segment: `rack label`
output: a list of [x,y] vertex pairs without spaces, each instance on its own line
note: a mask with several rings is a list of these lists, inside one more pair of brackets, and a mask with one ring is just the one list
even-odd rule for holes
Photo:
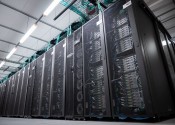
[[125,9],[131,5],[132,4],[131,1],[128,1],[127,3],[123,5],[123,9]]

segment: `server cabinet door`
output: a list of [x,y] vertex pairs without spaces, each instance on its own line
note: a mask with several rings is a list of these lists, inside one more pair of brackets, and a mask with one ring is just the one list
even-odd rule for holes
[[6,82],[7,84],[7,81],[3,83],[3,95],[2,102],[2,106],[0,110],[1,110],[1,114],[3,117],[3,111],[5,107],[6,95],[7,87]]
[[10,84],[9,82],[10,85],[8,97],[7,104],[6,115],[9,116],[10,116],[11,100],[12,92],[13,86],[14,88],[13,83],[14,77],[12,76],[8,79],[10,79]]
[[102,20],[101,15],[97,16],[83,26],[83,37],[84,57],[84,83],[85,97],[84,95],[85,101],[85,116],[88,117],[111,117],[110,108],[110,103],[108,85],[107,75],[106,64],[105,52],[104,39],[102,25]]
[[20,71],[16,73],[16,84],[17,88],[16,86],[16,92],[15,97],[14,106],[13,115],[16,116],[17,116],[18,112],[18,104],[20,91],[18,90],[20,90],[19,87],[20,89],[19,84],[20,77],[21,69]]
[[35,80],[33,92],[32,108],[32,116],[36,117],[40,115],[40,109],[41,99],[40,101],[41,97],[41,88],[43,81],[43,69],[44,59],[44,55],[41,55],[36,61],[36,69]]
[[3,83],[1,83],[0,86],[0,116],[2,116],[2,112],[3,100]]
[[128,11],[123,9],[123,5],[127,2],[121,0],[108,9],[104,12],[105,25],[106,39],[107,50],[108,56],[109,76],[110,81],[112,100],[111,98],[112,103],[113,115],[116,116],[121,117],[127,115],[125,116],[144,115],[145,113],[145,107],[143,95],[143,90],[139,73],[139,71],[136,53],[135,54],[133,39],[128,12]]
[[13,112],[15,97],[15,93],[16,95],[15,90],[15,86],[16,82],[15,84],[16,76],[17,75],[13,75],[12,77],[12,81],[10,82],[12,82],[11,87],[11,94],[8,107],[8,116],[13,116]]
[[83,98],[84,100],[83,93],[83,58],[82,41],[82,30],[81,28],[76,31],[75,30],[74,37],[74,117],[84,117],[84,105]]
[[7,85],[6,90],[5,97],[5,101],[3,109],[3,116],[7,116],[8,104],[8,103],[10,92],[11,84],[10,86],[11,80],[9,78],[6,83],[6,87]]
[[23,84],[21,88],[22,89],[21,92],[20,104],[18,105],[20,106],[19,111],[19,116],[22,117],[24,116],[25,105],[26,101],[26,96],[28,83],[29,69],[30,65],[28,65],[24,68],[23,73]]
[[21,69],[18,74],[18,86],[16,98],[15,104],[14,115],[15,116],[19,116],[20,105],[21,95],[22,88],[23,84],[23,79],[24,69]]
[[65,102],[64,104],[65,96],[65,63],[66,45],[65,40],[63,40],[57,44],[54,48],[54,58],[53,60],[54,64],[53,78],[53,82],[51,88],[51,104],[50,109],[51,107],[50,116],[53,117],[64,117],[64,108]]
[[12,102],[11,109],[11,116],[14,116],[15,105],[15,101],[17,93],[18,81],[18,74],[17,72],[14,76],[14,83],[13,81],[14,86],[12,91],[12,95],[11,102]]
[[31,112],[32,108],[31,110],[32,104],[33,91],[35,76],[35,72],[36,60],[34,61],[30,64],[29,75],[28,82],[27,93],[26,97],[25,112],[25,116],[31,116]]
[[2,115],[1,111],[2,103],[2,82],[0,85],[0,117]]
[[44,117],[49,117],[50,115],[50,96],[51,90],[50,92],[51,87],[52,77],[52,66],[53,52],[53,48],[50,49],[50,50],[45,53],[45,57],[44,70],[43,84],[42,89],[41,108],[40,106],[41,113],[40,115]]
[[66,64],[66,96],[65,101],[66,99],[65,109],[65,111],[66,109],[65,114],[66,112],[65,117],[69,118],[73,118],[74,101],[73,94],[74,96],[73,89],[74,88],[73,85],[74,87],[73,82],[73,43],[74,45],[73,39],[73,35],[72,35],[68,37],[67,40],[66,57],[67,55]]

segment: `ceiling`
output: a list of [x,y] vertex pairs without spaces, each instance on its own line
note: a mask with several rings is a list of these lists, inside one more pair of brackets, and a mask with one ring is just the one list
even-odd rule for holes
[[[0,0],[4,4],[0,3],[0,60],[3,60],[12,49],[19,41],[23,35],[36,21],[50,4],[53,0]],[[0,70],[0,79],[6,76],[11,72],[17,69],[27,58],[32,56],[37,50],[39,50],[59,34],[60,34],[62,30],[66,29],[70,24],[77,20],[80,16],[70,10],[68,10],[60,17],[55,21],[53,20],[55,16],[61,12],[65,7],[61,4],[59,4],[50,15],[41,19],[43,21],[38,23],[38,27],[32,34],[32,36],[27,39],[25,43],[21,44],[20,45],[15,53],[5,64]],[[167,29],[172,36],[175,37],[175,2],[172,0],[144,0],[149,6],[154,13]]]
[[145,0],[145,1],[156,16],[162,23],[171,35],[173,37],[175,37],[175,0]]

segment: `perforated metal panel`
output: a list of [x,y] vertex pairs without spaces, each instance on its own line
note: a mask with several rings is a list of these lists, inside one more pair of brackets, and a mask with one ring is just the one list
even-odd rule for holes
[[66,112],[65,116],[68,117],[72,118],[73,116],[74,105],[73,90],[74,86],[73,88],[74,84],[73,86],[73,51],[74,53],[73,48],[74,45],[73,40],[73,34],[67,38],[67,44],[66,44],[67,46],[66,50],[67,54],[66,52],[67,57],[66,62],[66,96],[65,100],[66,98],[66,102],[65,106]]
[[83,58],[82,41],[82,30],[81,28],[79,29],[78,30],[74,32],[74,117],[83,117],[84,115],[84,102],[83,98],[84,100],[83,93]]
[[15,115],[14,113],[15,116],[19,116],[20,103],[21,97],[23,95],[21,95],[23,83],[23,78],[24,74],[23,71],[24,73],[24,68],[20,70],[18,76],[18,85],[17,94],[15,102],[15,111],[14,109]]
[[103,30],[101,28],[102,24],[100,23],[102,22],[99,16],[98,16],[93,19],[83,26],[83,37],[84,57],[84,84],[85,90],[85,115],[89,117],[110,117],[110,107],[109,100],[108,85],[107,78],[104,77],[107,76],[105,68],[106,66],[105,57],[104,59],[105,55],[104,43],[102,34]]
[[16,93],[17,85],[16,81],[16,77],[17,75],[16,74],[12,76],[12,80],[11,91],[11,95],[9,105],[9,109],[8,114],[9,116],[13,116],[14,106],[16,105],[14,105]]
[[65,96],[65,59],[66,47],[65,40],[63,40],[57,44],[54,48],[55,49],[54,54],[54,70],[52,87],[51,96],[51,117],[64,117],[64,108],[65,102],[64,104]]
[[144,103],[142,86],[139,73],[137,72],[139,71],[138,64],[136,58],[137,58],[135,53],[131,26],[130,27],[130,22],[127,10],[123,10],[123,6],[125,3],[125,1],[120,1],[104,12],[105,25],[106,33],[106,39],[108,54],[110,74],[110,82],[112,89],[112,93],[113,107],[114,115],[118,116],[126,114],[139,114],[143,113],[145,109],[145,105]]
[[3,109],[5,100],[5,96],[6,84],[5,83],[7,82],[5,82],[1,84],[1,95],[0,108],[0,116],[4,115],[3,114]]
[[23,84],[21,92],[21,97],[19,107],[20,105],[19,112],[19,116],[22,116],[20,117],[24,116],[25,105],[26,101],[26,97],[27,91],[28,81],[29,71],[30,65],[28,65],[24,68],[23,73]]
[[43,85],[42,89],[41,108],[41,116],[48,117],[49,117],[50,113],[50,95],[51,91],[50,91],[52,79],[52,66],[53,52],[53,48],[50,49],[50,50],[45,53],[45,57],[44,70]]
[[32,104],[33,91],[35,76],[35,72],[36,60],[34,61],[30,64],[29,74],[28,81],[27,94],[26,98],[25,111],[25,116],[30,116],[31,114],[31,112],[32,108],[31,110]]
[[41,88],[43,80],[43,69],[44,59],[44,55],[41,55],[41,56],[37,58],[36,63],[36,69],[35,80],[33,92],[32,108],[32,116],[39,116],[40,114],[40,109],[41,99],[40,101],[41,97]]
[[11,104],[11,99],[13,86],[13,81],[14,77],[13,76],[9,78],[9,85],[10,83],[9,88],[8,97],[7,102],[6,115],[6,116],[10,116]]
[[16,92],[15,97],[14,106],[13,115],[16,116],[18,115],[18,111],[19,99],[20,92],[19,89],[20,91],[19,87],[20,89],[19,85],[19,81],[21,69],[20,71],[16,73]]

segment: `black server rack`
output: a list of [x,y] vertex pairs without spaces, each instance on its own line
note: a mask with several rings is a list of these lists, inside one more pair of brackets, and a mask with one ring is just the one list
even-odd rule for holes
[[83,28],[83,36],[84,64],[84,89],[85,113],[85,117],[95,117],[99,118],[106,117],[111,117],[109,91],[106,64],[105,48],[104,43],[104,37],[102,33],[103,31],[102,18],[101,13],[100,15],[95,17],[84,25]]
[[8,79],[10,80],[9,83],[10,85],[8,95],[7,105],[6,112],[6,116],[10,116],[11,104],[11,98],[12,94],[13,84],[14,77],[13,76]]
[[0,117],[2,115],[2,111],[3,99],[2,100],[3,92],[3,84],[1,82],[0,87]]
[[74,71],[73,69],[74,73],[74,118],[83,118],[84,116],[84,102],[83,98],[84,100],[83,93],[83,57],[82,40],[82,30],[81,28],[79,29],[78,30],[74,32],[74,58],[73,56],[74,60]]
[[41,102],[41,106],[40,109],[41,107],[40,111],[41,109],[40,115],[43,117],[49,117],[50,115],[50,102],[51,98],[50,100],[51,93],[50,95],[51,91],[52,75],[53,75],[52,70],[53,72],[52,68],[53,70],[53,48],[52,48],[45,53],[44,61],[45,59],[44,63],[45,61],[44,65],[44,69],[43,73],[44,71],[43,80],[42,91]]
[[36,70],[35,79],[33,92],[32,107],[32,116],[34,117],[38,117],[40,116],[40,112],[41,98],[41,92],[43,80],[43,71],[44,59],[44,55],[42,55],[36,59]]
[[8,105],[8,99],[10,87],[10,79],[8,79],[5,83],[6,85],[5,94],[3,108],[3,116],[6,116],[7,115],[6,112]]
[[16,104],[16,103],[18,99],[17,98],[19,97],[18,90],[19,80],[20,76],[20,72],[19,70],[16,74],[15,83],[16,81],[16,89],[14,101],[13,114],[13,116],[17,116],[18,113],[17,108],[18,108],[18,104]]
[[5,82],[1,84],[1,94],[0,107],[0,116],[4,115],[3,114],[3,109],[4,103],[5,97],[4,99],[5,95],[6,86]]
[[73,34],[67,38],[66,45],[66,57],[67,55],[66,59],[67,57],[66,62],[66,91],[65,106],[65,117],[68,118],[73,118],[74,106],[74,100],[73,96],[74,94],[73,89],[74,91],[73,87],[74,89],[73,80],[73,55],[74,55],[73,51],[74,53],[73,48],[74,44],[73,39],[74,41],[73,37]]
[[15,90],[16,84],[15,79],[16,81],[16,75],[14,75],[10,78],[12,79],[11,83],[12,81],[11,85],[11,89],[9,102],[8,107],[8,116],[12,116],[13,114],[14,103],[16,91]]
[[54,68],[53,73],[53,80],[51,88],[51,101],[50,112],[50,116],[53,117],[57,118],[60,117],[64,117],[65,113],[64,107],[65,105],[65,63],[66,55],[65,57],[66,51],[66,43],[65,39],[61,41],[54,47],[54,56],[53,63]]
[[28,84],[27,91],[26,99],[25,110],[24,116],[29,117],[31,116],[32,107],[32,103],[33,91],[35,78],[35,74],[36,64],[36,60],[32,62],[31,61],[29,72]]
[[172,97],[170,93],[170,89],[168,85],[168,81],[167,76],[165,73],[165,69],[158,45],[157,46],[158,41],[156,37],[153,20],[140,8],[139,4],[140,0],[124,1],[120,0],[115,4],[104,12],[105,29],[106,39],[109,75],[109,79],[111,94],[111,100],[113,115],[113,117],[117,117],[124,118],[128,117],[135,118],[144,118],[157,116],[161,116],[174,113],[174,109],[172,101]]
[[21,96],[19,106],[20,107],[18,113],[19,116],[22,117],[24,116],[25,105],[26,101],[26,97],[28,84],[28,80],[29,72],[30,64],[28,64],[28,65],[24,67],[23,74],[23,83],[21,89]]
[[17,90],[17,91],[15,99],[15,103],[14,112],[14,116],[19,116],[19,112],[20,106],[19,107],[20,104],[21,94],[23,82],[23,75],[24,69],[21,69],[18,73],[18,77],[17,75],[18,78],[17,85],[18,83],[17,87],[18,85]]
[[14,76],[14,81],[13,82],[14,86],[12,91],[12,95],[11,102],[12,103],[11,106],[11,111],[10,116],[14,116],[15,102],[16,97],[17,93],[18,81],[18,76],[17,72]]

